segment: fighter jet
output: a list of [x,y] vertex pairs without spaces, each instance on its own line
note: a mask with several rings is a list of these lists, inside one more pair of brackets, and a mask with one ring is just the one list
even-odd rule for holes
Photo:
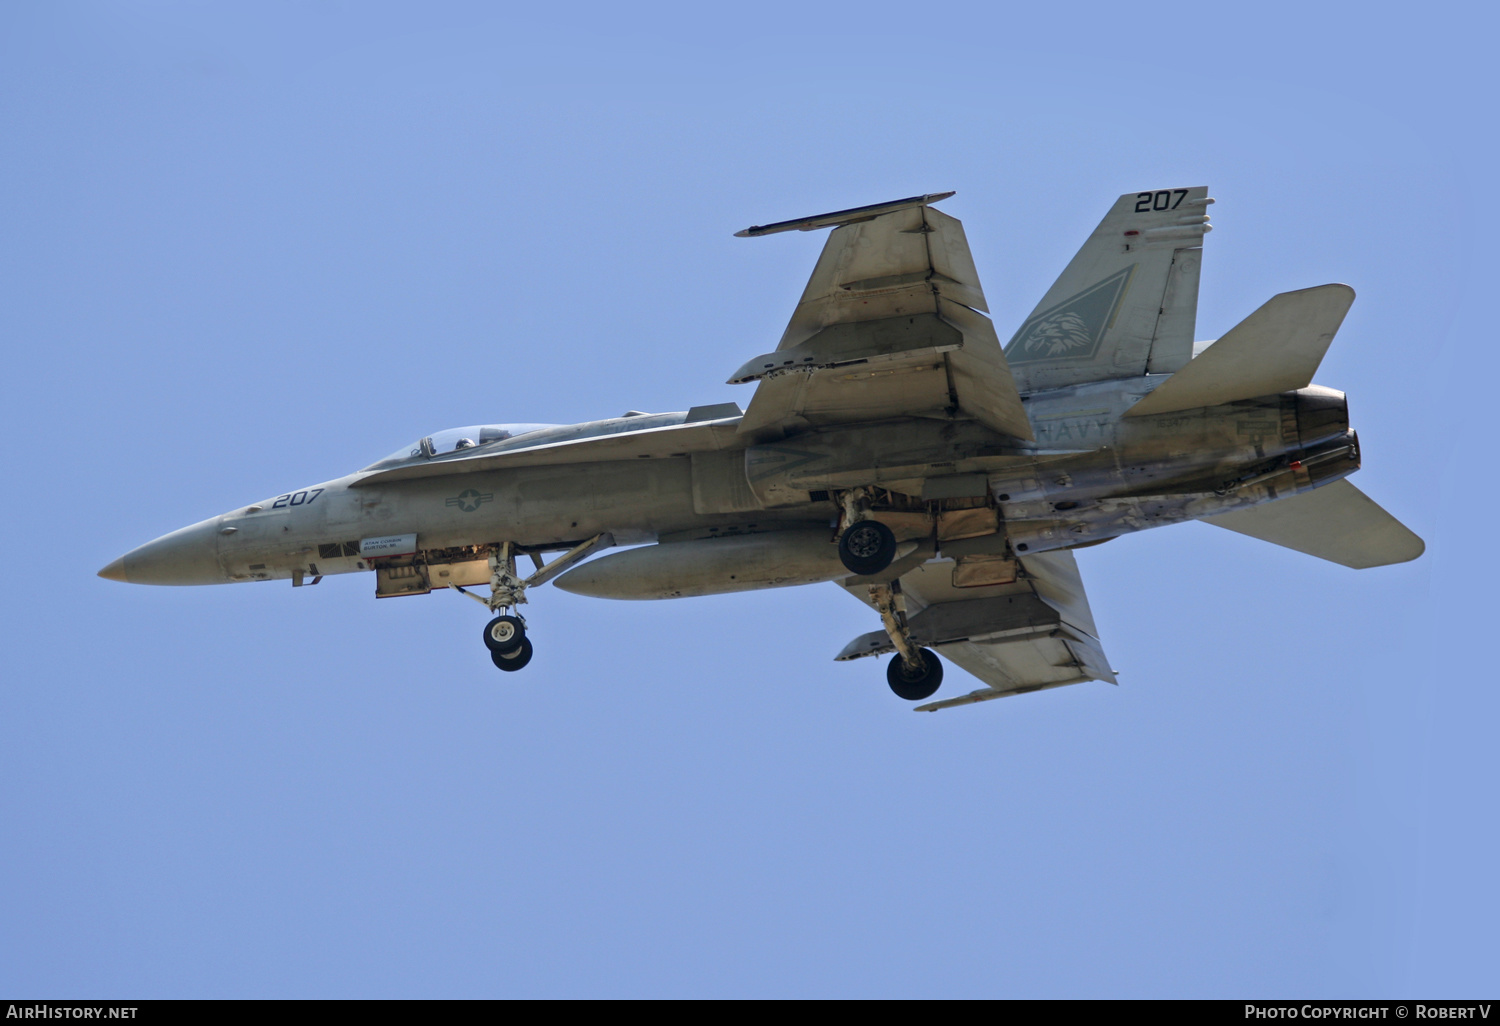
[[878,613],[880,628],[849,641],[837,661],[889,654],[887,683],[901,699],[923,703],[940,689],[946,657],[985,687],[914,707],[923,712],[1088,681],[1114,682],[1082,584],[1074,552],[1144,529],[1196,519],[1360,570],[1415,559],[1423,541],[1346,480],[1361,464],[1344,394],[1311,381],[1355,297],[1350,286],[1332,283],[1274,296],[1216,341],[1193,341],[1203,242],[1213,199],[1202,186],[1124,194],[1002,349],[960,221],[935,208],[949,191],[745,229],[739,237],[833,229],[777,347],[736,369],[728,382],[755,386],[746,410],[731,402],[568,425],[482,424],[434,432],[352,474],[266,498],[165,535],[108,564],[99,576],[137,584],[190,585],[281,580],[301,588],[334,573],[372,572],[377,599],[453,590],[488,610],[482,636],[497,669],[516,672],[532,660],[533,644],[521,606],[545,582],[578,594],[616,599],[665,599],[832,581]]

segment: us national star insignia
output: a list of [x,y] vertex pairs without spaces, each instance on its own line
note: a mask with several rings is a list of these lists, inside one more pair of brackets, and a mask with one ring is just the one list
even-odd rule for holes
[[493,493],[481,493],[473,489],[465,489],[456,496],[445,499],[445,505],[449,507],[456,507],[465,512],[473,512],[479,509],[482,504],[493,500]]

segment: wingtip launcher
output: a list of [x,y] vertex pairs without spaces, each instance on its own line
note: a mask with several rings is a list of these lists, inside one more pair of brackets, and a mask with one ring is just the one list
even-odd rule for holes
[[954,190],[853,208],[765,225],[755,225],[735,233],[735,237],[756,237],[793,230],[809,231],[869,220],[880,215],[916,206],[926,206],[946,199],[956,194]]

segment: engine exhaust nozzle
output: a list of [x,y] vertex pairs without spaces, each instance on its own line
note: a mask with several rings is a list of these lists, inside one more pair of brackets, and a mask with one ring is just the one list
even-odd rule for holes
[[1346,393],[1320,386],[1310,386],[1294,392],[1297,429],[1301,447],[1305,449],[1318,445],[1331,439],[1342,438],[1348,431],[1350,425]]

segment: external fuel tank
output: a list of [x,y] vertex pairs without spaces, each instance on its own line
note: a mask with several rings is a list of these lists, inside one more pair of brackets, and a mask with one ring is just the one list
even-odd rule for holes
[[659,599],[708,595],[821,582],[847,576],[850,572],[841,564],[835,537],[826,527],[704,538],[643,546],[595,559],[563,574],[553,583],[565,591],[594,597],[618,599]]

